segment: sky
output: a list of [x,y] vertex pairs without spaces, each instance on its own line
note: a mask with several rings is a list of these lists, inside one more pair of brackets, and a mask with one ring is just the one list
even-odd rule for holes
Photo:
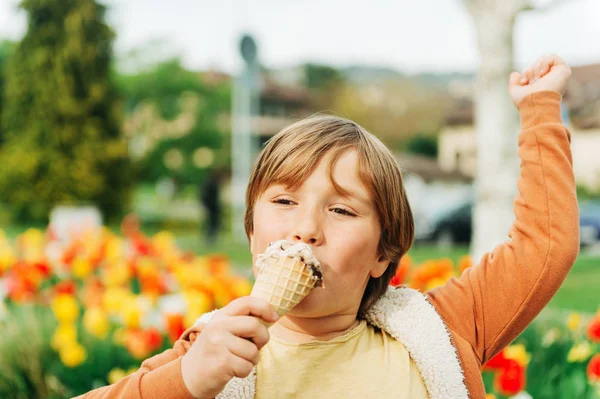
[[[250,32],[257,41],[261,63],[270,68],[286,67],[309,61],[330,64],[335,66],[364,65],[389,67],[407,73],[465,71],[474,71],[478,63],[475,37],[471,19],[459,0],[213,0],[103,0],[109,8],[108,22],[116,32],[115,50],[120,59],[136,48],[152,48],[140,54],[145,61],[170,56],[180,56],[186,66],[199,70],[212,68],[231,73],[238,72],[242,64],[238,49],[241,33]],[[600,0],[566,0],[547,11],[526,12],[518,17],[515,29],[515,58],[518,70],[524,68],[539,56],[550,53],[558,54],[573,66],[600,62]],[[17,9],[18,0],[0,0],[0,38],[17,39],[24,34],[26,27],[25,14]]]

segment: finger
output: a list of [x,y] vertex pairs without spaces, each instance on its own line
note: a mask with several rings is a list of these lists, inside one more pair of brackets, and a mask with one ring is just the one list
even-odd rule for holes
[[553,66],[565,65],[566,67],[566,62],[560,57],[557,55],[553,54],[548,56],[549,66],[551,68]]
[[521,76],[520,79],[519,83],[522,85],[526,85],[529,81],[529,79],[523,74],[524,75],[519,75]]
[[221,310],[225,314],[231,316],[244,316],[248,315],[260,317],[267,322],[275,322],[279,317],[273,306],[266,301],[262,299],[249,296],[245,296],[235,300]]
[[228,341],[228,347],[231,353],[232,353],[239,357],[251,362],[255,365],[258,363],[259,357],[259,350],[256,345],[252,342],[248,340],[237,337],[233,335],[230,335]]
[[542,57],[539,63],[539,76],[542,77],[550,71],[552,64],[552,58],[549,56],[545,56],[543,57]]
[[516,72],[512,72],[510,75],[509,80],[509,85],[510,87],[515,86],[519,86],[523,84],[522,81],[523,77],[520,73]]
[[550,55],[549,57],[548,55],[549,61],[549,71],[553,69],[555,67],[565,74],[567,79],[571,76],[572,71],[571,70],[566,63],[562,58],[556,55]]
[[527,83],[528,83],[532,82],[535,78],[532,67],[529,67],[524,71],[523,76],[527,79]]
[[530,82],[533,83],[539,79],[542,75],[541,74],[541,69],[544,62],[543,57],[540,57],[529,67],[526,73]]
[[238,316],[236,317],[232,317],[225,321],[224,327],[232,334],[239,337],[251,339],[259,350],[269,341],[270,336],[267,328],[258,318],[250,316]]
[[244,378],[248,376],[252,371],[254,367],[253,363],[232,354],[229,360],[229,364],[231,365],[234,376],[240,378]]

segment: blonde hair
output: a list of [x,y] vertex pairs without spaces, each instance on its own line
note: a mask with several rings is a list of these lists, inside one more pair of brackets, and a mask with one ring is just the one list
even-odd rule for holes
[[342,194],[346,194],[332,177],[333,166],[340,155],[351,148],[357,152],[359,177],[370,193],[378,215],[381,231],[378,252],[380,256],[389,261],[389,266],[380,278],[370,278],[360,305],[359,316],[383,295],[396,271],[399,259],[409,250],[414,237],[414,223],[412,214],[403,185],[401,171],[391,151],[377,138],[355,122],[342,118],[327,115],[311,116],[292,124],[281,131],[269,140],[260,154],[251,173],[246,196],[245,228],[248,238],[253,231],[253,212],[255,203],[268,187],[274,184],[280,184],[293,188],[301,184],[312,172],[326,154],[331,154],[328,170],[333,187]]

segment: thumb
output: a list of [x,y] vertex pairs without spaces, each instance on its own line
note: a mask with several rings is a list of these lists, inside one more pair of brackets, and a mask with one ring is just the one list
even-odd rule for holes
[[519,72],[513,72],[510,74],[509,81],[509,87],[517,86],[521,86],[521,82],[522,76]]

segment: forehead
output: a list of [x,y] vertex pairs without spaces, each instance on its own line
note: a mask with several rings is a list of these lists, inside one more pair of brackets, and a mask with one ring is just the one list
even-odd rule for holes
[[324,154],[318,159],[314,159],[310,168],[306,167],[307,163],[300,163],[295,169],[293,164],[286,165],[278,170],[269,181],[265,181],[264,190],[273,185],[282,185],[292,189],[297,189],[309,179],[313,176],[317,175],[324,176],[333,187],[335,191],[344,196],[354,195],[358,194],[371,200],[372,182],[372,177],[364,169],[369,167],[361,157],[359,152],[354,148],[346,148],[344,149],[333,149]]

